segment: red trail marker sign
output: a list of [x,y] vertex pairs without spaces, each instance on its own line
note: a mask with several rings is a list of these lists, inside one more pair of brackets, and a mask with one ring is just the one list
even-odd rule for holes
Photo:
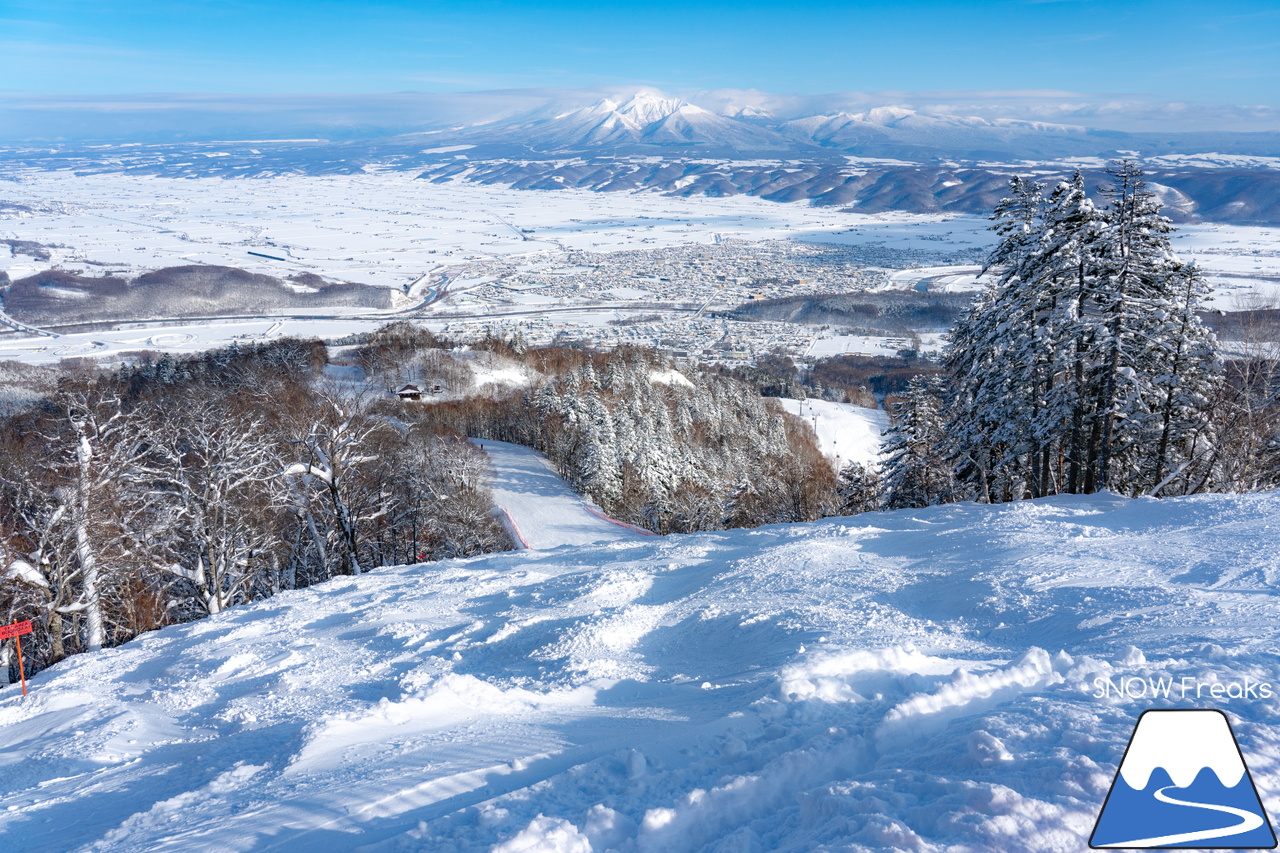
[[25,682],[25,672],[23,666],[21,644],[21,635],[31,633],[33,629],[30,619],[5,626],[0,626],[0,639],[15,638],[17,650],[19,669],[22,686],[23,695],[27,696],[27,690]]

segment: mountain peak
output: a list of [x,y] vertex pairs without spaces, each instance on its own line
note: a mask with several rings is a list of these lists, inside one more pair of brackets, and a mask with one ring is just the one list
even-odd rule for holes
[[725,117],[731,118],[748,119],[772,119],[776,117],[767,110],[754,106],[729,105],[720,110],[719,114]]
[[855,117],[867,122],[884,126],[890,126],[899,121],[916,115],[915,111],[904,107],[896,106],[875,107],[866,113]]
[[645,126],[664,119],[678,112],[707,112],[679,98],[667,97],[657,93],[639,92],[634,95],[623,104],[616,108],[617,112],[639,126]]

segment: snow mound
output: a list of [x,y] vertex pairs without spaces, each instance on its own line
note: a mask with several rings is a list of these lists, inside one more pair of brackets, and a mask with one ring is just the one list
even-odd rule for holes
[[[36,851],[143,850],[590,851],[807,850],[995,852],[1083,850],[1137,718],[1147,707],[1205,707],[1206,699],[1136,695],[1112,688],[1186,677],[1206,684],[1277,683],[1275,526],[1280,494],[1147,500],[1076,496],[997,506],[959,505],[699,535],[628,539],[376,570],[152,633],[100,654],[77,656],[31,678],[26,700],[15,686],[0,691],[1,847]],[[1277,813],[1280,705],[1236,697],[1224,705],[1267,808]]]
[[650,371],[649,377],[651,382],[668,385],[676,384],[690,388],[694,388],[694,383],[690,380],[685,375],[674,369],[668,369],[660,371],[656,370]]

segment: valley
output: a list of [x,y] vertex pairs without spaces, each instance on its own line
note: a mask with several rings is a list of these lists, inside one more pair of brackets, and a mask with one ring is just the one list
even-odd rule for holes
[[[147,348],[180,351],[269,336],[318,334],[335,341],[406,315],[459,339],[517,332],[532,344],[569,340],[600,346],[634,343],[731,363],[749,363],[757,352],[781,351],[799,360],[838,353],[890,354],[912,346],[911,331],[924,336],[925,349],[936,349],[944,324],[862,331],[833,317],[808,325],[745,316],[739,306],[782,299],[880,292],[966,292],[992,238],[982,217],[953,213],[857,212],[799,202],[777,203],[749,196],[671,196],[658,192],[526,191],[465,181],[419,181],[410,173],[377,169],[354,175],[230,180],[212,177],[179,179],[110,173],[87,175],[6,168],[0,229],[10,251],[0,251],[0,272],[12,283],[30,279],[42,313],[23,314],[12,296],[5,300],[4,313],[26,331],[0,331],[0,358],[51,364],[64,357],[108,357]],[[1280,284],[1280,246],[1271,227],[1185,222],[1175,236],[1177,251],[1201,264],[1216,289],[1215,305],[1226,310],[1270,305]],[[97,280],[157,277],[157,270],[224,268],[260,285],[220,304],[177,282],[164,298],[122,303],[119,310],[83,301]],[[50,268],[80,281],[73,286],[32,279]]]

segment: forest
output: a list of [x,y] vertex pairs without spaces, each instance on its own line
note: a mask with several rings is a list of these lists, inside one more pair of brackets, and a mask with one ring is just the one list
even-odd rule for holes
[[326,349],[320,342],[282,340],[246,348],[232,347],[182,359],[165,356],[111,371],[87,367],[60,376],[55,393],[6,417],[0,427],[0,565],[7,567],[0,582],[0,604],[10,620],[35,619],[39,627],[26,649],[27,664],[37,669],[70,654],[114,645],[165,624],[193,619],[285,590],[391,563],[408,563],[510,548],[505,531],[491,516],[482,454],[455,436],[442,435],[376,412],[367,394],[325,379]]
[[836,510],[836,478],[809,425],[787,413],[730,372],[712,367],[676,369],[667,357],[651,350],[626,347],[601,354],[557,347],[505,354],[540,378],[532,389],[430,405],[425,414],[458,434],[509,441],[540,449],[558,468],[563,477],[614,517],[663,534],[813,520]]
[[[486,457],[467,438],[501,440],[537,448],[587,500],[618,519],[663,534],[808,521],[828,516],[963,501],[999,502],[1066,493],[1160,496],[1268,489],[1280,485],[1280,356],[1271,309],[1236,312],[1228,353],[1203,321],[1208,289],[1198,269],[1175,258],[1168,238],[1173,228],[1135,163],[1118,161],[1095,201],[1079,174],[1050,188],[1018,178],[991,217],[998,241],[983,271],[984,288],[959,316],[940,361],[907,352],[891,358],[843,357],[805,367],[777,354],[762,354],[751,369],[675,362],[661,352],[627,346],[604,352],[564,346],[529,348],[518,337],[461,345],[404,320],[330,350],[321,341],[279,340],[188,355],[141,354],[116,369],[69,361],[51,379],[49,368],[0,367],[10,389],[0,403],[0,618],[35,621],[25,663],[36,670],[76,653],[118,644],[147,631],[346,574],[513,548],[493,506]],[[785,412],[770,397],[808,395],[887,407],[891,417],[878,466],[831,467],[809,424]],[[419,399],[402,399],[395,391],[408,381],[431,391]]]
[[[182,357],[149,353],[114,371],[83,362],[65,364],[51,393],[11,398],[0,431],[0,619],[34,621],[37,629],[25,644],[25,665],[35,671],[74,653],[105,648],[167,624],[196,619],[270,595],[386,565],[408,564],[509,549],[514,545],[494,513],[486,457],[466,437],[512,440],[540,449],[585,496],[619,518],[665,533],[814,519],[838,511],[837,480],[807,424],[762,398],[754,386],[715,368],[683,368],[654,351],[630,349],[601,353],[562,348],[531,349],[496,339],[464,348],[404,321],[367,336],[332,364],[324,343],[285,339]],[[424,401],[406,401],[387,391],[404,376],[457,391]],[[472,364],[520,370],[526,383],[475,388]]]

